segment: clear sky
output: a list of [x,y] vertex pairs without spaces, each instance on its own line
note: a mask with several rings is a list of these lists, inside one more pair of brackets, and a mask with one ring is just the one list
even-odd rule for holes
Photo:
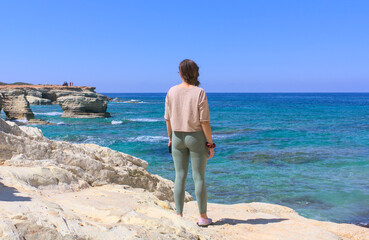
[[64,81],[73,81],[75,85],[97,86],[97,92],[165,92],[172,86],[181,82],[178,73],[178,63],[187,57],[197,62],[200,67],[200,85],[208,92],[369,92],[369,1],[352,0],[342,1],[338,0],[242,1],[137,1],[95,1],[91,0],[35,1],[9,1],[0,1],[0,81],[8,83],[18,81],[34,83],[60,84]]

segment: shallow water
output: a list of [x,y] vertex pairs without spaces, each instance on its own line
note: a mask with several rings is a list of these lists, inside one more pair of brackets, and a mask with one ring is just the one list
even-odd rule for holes
[[[206,178],[208,194],[208,202],[229,204],[255,201],[279,204],[295,209],[300,215],[318,220],[355,223],[369,223],[369,94],[359,93],[352,94],[330,93],[208,93],[214,142],[217,144],[215,157],[208,161]],[[119,97],[128,103],[108,103],[108,110],[113,117],[102,119],[75,119],[61,118],[61,109],[59,105],[45,106],[32,106],[36,117],[51,121],[59,125],[39,126],[45,135],[51,139],[70,141],[80,143],[95,143],[139,157],[149,162],[148,172],[157,174],[174,181],[175,174],[171,156],[168,152],[166,127],[164,117],[164,93],[140,94],[122,94],[105,94],[111,97]],[[190,167],[186,188],[195,198],[194,188]]]

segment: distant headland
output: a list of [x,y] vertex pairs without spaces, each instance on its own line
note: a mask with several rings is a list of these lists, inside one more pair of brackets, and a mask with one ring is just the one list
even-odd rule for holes
[[108,97],[95,92],[95,87],[85,86],[70,86],[66,82],[62,85],[41,85],[43,84],[35,85],[21,82],[17,82],[12,84],[7,84],[0,81],[0,111],[2,110],[6,113],[6,118],[10,120],[21,120],[25,119],[34,121],[34,115],[29,105],[42,105],[59,104],[63,111],[62,117],[75,118],[95,118],[110,117],[110,115],[107,111],[107,103],[110,99]]

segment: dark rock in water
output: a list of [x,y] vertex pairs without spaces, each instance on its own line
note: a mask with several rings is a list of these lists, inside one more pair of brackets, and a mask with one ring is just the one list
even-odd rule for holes
[[356,223],[356,225],[363,227],[369,228],[369,222],[367,223]]
[[12,122],[19,126],[36,125],[56,125],[55,123],[51,123],[51,122],[41,119],[31,119],[29,120],[12,120],[8,121],[10,120],[7,121]]
[[115,98],[110,101],[113,102],[126,102],[117,97],[115,97]]
[[54,123],[52,123],[48,121],[41,119],[31,119],[27,121],[14,121],[17,125],[21,126],[28,125],[57,125]]

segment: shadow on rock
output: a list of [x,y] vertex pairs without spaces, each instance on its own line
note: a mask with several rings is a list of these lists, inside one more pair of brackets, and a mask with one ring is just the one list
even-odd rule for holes
[[15,188],[6,186],[4,184],[0,183],[0,201],[29,201],[32,199],[29,197],[25,197],[13,195],[16,193],[20,193]]
[[222,218],[214,223],[214,225],[222,225],[227,224],[231,225],[244,224],[265,224],[279,222],[286,220],[289,220],[286,218],[268,219],[261,218],[244,220],[240,219]]

